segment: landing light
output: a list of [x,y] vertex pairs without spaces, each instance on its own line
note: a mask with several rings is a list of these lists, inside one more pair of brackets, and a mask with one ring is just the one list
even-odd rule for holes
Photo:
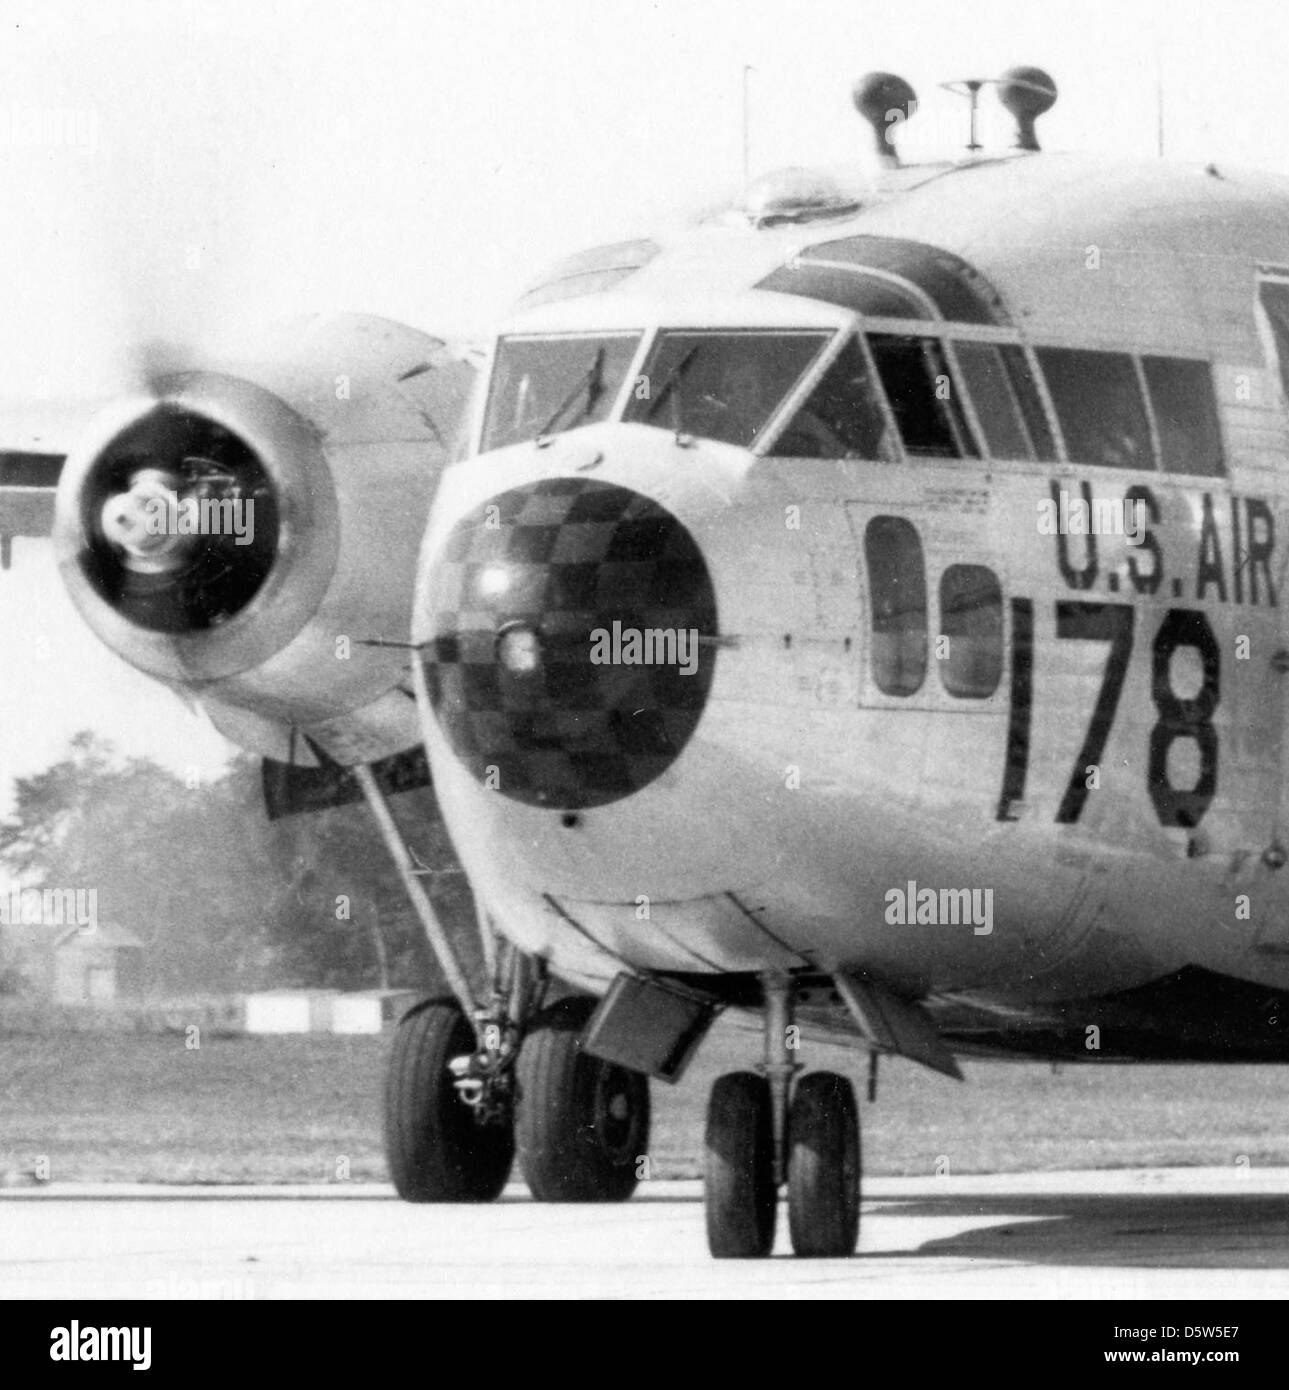
[[523,625],[515,625],[499,633],[497,647],[498,657],[503,667],[514,675],[530,674],[540,666],[542,653],[539,635],[532,629]]
[[495,566],[484,570],[479,577],[478,585],[479,591],[484,597],[495,597],[506,592],[510,586],[512,577],[511,573],[506,567]]

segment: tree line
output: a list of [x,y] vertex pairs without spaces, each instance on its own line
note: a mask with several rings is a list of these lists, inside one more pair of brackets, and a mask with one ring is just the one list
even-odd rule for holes
[[[146,990],[158,996],[289,987],[441,987],[436,965],[365,806],[351,805],[270,822],[264,814],[259,763],[239,753],[218,780],[192,784],[152,760],[121,756],[102,738],[86,731],[73,737],[65,755],[42,772],[16,780],[13,811],[0,822],[0,876],[36,887],[96,889],[99,921],[125,927],[143,941]],[[416,856],[426,868],[425,882],[435,906],[477,970],[473,900],[444,828],[432,789],[398,795],[391,804]],[[12,961],[0,963],[10,988],[16,988]]]

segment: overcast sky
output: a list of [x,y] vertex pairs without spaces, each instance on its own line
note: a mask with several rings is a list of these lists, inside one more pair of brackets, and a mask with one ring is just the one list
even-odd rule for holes
[[[917,156],[947,155],[965,140],[965,111],[937,83],[1035,62],[1057,78],[1062,100],[1040,127],[1047,147],[1154,156],[1161,80],[1167,155],[1289,169],[1289,11],[1270,0],[1003,3],[831,0],[541,0],[540,4],[369,0],[365,3],[22,3],[0,1],[0,406],[37,397],[50,409],[115,390],[130,337],[159,333],[194,343],[235,332],[240,321],[315,307],[378,311],[445,335],[476,335],[546,261],[577,246],[639,233],[740,183],[744,67],[748,73],[752,170],[865,157],[865,134],[848,101],[853,78],[874,67],[905,74],[922,98],[904,148]],[[0,700],[0,809],[13,776],[47,764],[78,726],[98,727],[131,751],[214,770],[224,748],[174,701],[96,646],[61,596],[46,543],[17,542],[15,569],[0,575],[0,630],[7,636]],[[1007,131],[986,97],[986,137],[1005,144]]]

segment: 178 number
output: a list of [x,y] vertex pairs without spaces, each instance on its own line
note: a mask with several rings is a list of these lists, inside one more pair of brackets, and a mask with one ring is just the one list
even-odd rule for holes
[[[1148,738],[1147,789],[1162,826],[1196,827],[1216,796],[1218,739],[1212,720],[1220,695],[1220,650],[1207,618],[1200,610],[1169,609],[1156,635],[1152,646],[1151,693],[1158,716]],[[1056,814],[1058,824],[1078,822],[1089,792],[1089,772],[1099,764],[1113,724],[1133,648],[1135,611],[1131,605],[1061,600],[1056,603],[1056,638],[1106,642],[1108,650],[1101,683],[1084,739]],[[997,816],[1001,820],[1017,819],[1016,805],[1023,800],[1028,770],[1033,696],[1033,600],[1012,599],[1012,678],[1006,766]],[[1196,744],[1200,771],[1193,788],[1175,788],[1169,779],[1168,756],[1173,744],[1182,738]],[[1172,686],[1172,657],[1177,650],[1188,647],[1197,651],[1203,672],[1200,690],[1188,698],[1177,693]]]

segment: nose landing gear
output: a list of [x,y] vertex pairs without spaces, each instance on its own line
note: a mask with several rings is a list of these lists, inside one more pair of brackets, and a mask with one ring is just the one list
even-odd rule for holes
[[583,996],[568,997],[541,1008],[547,980],[537,965],[512,948],[500,960],[490,1005],[469,1017],[455,998],[435,999],[417,1006],[399,1023],[390,1057],[385,1096],[385,1149],[391,1177],[403,1200],[422,1203],[487,1202],[501,1195],[516,1152],[533,1197],[542,1202],[625,1201],[638,1184],[649,1139],[650,1107],[647,1077],[583,1052],[580,1039],[597,1001]]
[[583,1203],[627,1200],[637,1185],[649,1137],[650,1108],[647,1077],[583,1053],[580,1037],[597,1001],[570,996],[536,1014],[519,1044],[520,1030],[494,1023],[472,1024],[454,999],[435,999],[415,1007],[398,1025],[389,1062],[385,1101],[385,1149],[391,1176],[402,1199],[417,1203],[490,1202],[502,1193],[516,1152],[531,1192],[538,1201]]
[[768,974],[761,979],[765,997],[765,1059],[760,1076],[746,1071],[721,1076],[713,1087],[707,1115],[704,1176],[707,1237],[711,1253],[718,1258],[760,1258],[773,1252],[778,1189],[786,1182],[790,1233],[794,1254],[807,1257],[845,1257],[854,1253],[858,1239],[861,1169],[858,1110],[850,1080],[830,1072],[813,1073],[792,1084],[801,1065],[794,1060],[793,984],[787,975]]
[[454,999],[435,999],[414,1008],[398,1025],[388,1067],[385,1097],[385,1152],[390,1173],[399,1196],[409,1202],[490,1202],[499,1196],[510,1172],[515,1146],[513,1127],[507,1112],[481,1116],[462,1094],[453,1077],[452,1062],[475,1048],[475,1030]]
[[389,1170],[400,1198],[417,1203],[487,1202],[501,1195],[517,1149],[533,1196],[542,1201],[624,1201],[636,1187],[647,1150],[650,1114],[647,1077],[582,1052],[581,1035],[597,1001],[574,996],[541,1008],[548,983],[543,965],[494,940],[491,925],[481,920],[481,947],[492,978],[490,998],[477,1000],[469,976],[418,875],[418,869],[371,768],[362,765],[354,772],[454,997],[428,1001],[414,1008],[399,1024],[392,1047],[385,1091],[385,1148]]

